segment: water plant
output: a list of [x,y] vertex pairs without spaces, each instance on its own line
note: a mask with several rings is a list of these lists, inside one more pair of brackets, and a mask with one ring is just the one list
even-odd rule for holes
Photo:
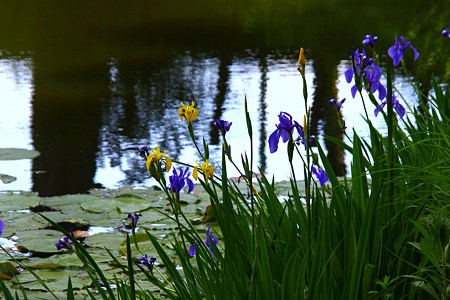
[[[416,107],[405,108],[403,99],[393,85],[396,68],[405,68],[404,51],[410,48],[416,61],[420,54],[402,35],[386,53],[393,61],[385,61],[385,73],[374,45],[379,38],[368,34],[361,43],[373,50],[374,57],[367,55],[365,49],[352,51],[351,64],[344,73],[354,99],[358,92],[360,99],[344,100],[331,99],[329,103],[338,115],[339,125],[346,137],[344,141],[328,136],[323,137],[337,144],[352,155],[352,163],[348,174],[343,178],[336,175],[322,147],[310,130],[311,116],[305,77],[308,64],[302,47],[299,54],[298,65],[303,91],[304,114],[302,125],[293,118],[298,113],[291,107],[278,114],[279,122],[267,141],[271,153],[281,150],[280,142],[287,143],[285,163],[292,169],[288,195],[279,195],[274,178],[269,178],[253,166],[252,127],[246,100],[244,106],[250,147],[249,152],[240,155],[240,163],[232,159],[231,142],[226,140],[226,133],[232,130],[230,121],[215,120],[214,124],[221,134],[223,142],[221,162],[211,160],[206,142],[200,148],[195,137],[195,121],[202,116],[194,101],[188,106],[182,102],[177,114],[181,121],[186,121],[187,129],[201,161],[175,162],[157,146],[151,153],[146,146],[138,149],[150,176],[157,180],[171,208],[170,212],[159,211],[176,222],[176,229],[171,232],[171,251],[170,255],[157,237],[148,230],[144,234],[158,254],[150,258],[141,252],[136,227],[140,213],[128,214],[132,231],[126,237],[126,264],[121,263],[111,251],[107,250],[113,260],[124,271],[124,278],[108,279],[85,247],[69,232],[48,218],[44,218],[65,235],[55,246],[75,252],[89,271],[98,294],[88,290],[90,298],[117,299],[154,299],[160,297],[177,299],[448,299],[450,292],[449,254],[450,248],[450,146],[450,88],[433,78],[433,91],[427,103],[419,102]],[[368,98],[374,107],[373,114],[386,120],[387,132],[383,134],[371,123],[366,103],[364,109],[370,137],[363,140],[354,129],[347,130],[342,117],[350,101],[364,101]],[[190,176],[194,178],[209,195],[211,216],[200,226],[193,223],[183,211],[183,197],[196,189]],[[242,174],[238,181],[228,178],[228,162]],[[7,299],[15,299],[2,282],[2,291]],[[67,293],[69,298],[74,298],[74,291],[69,278]],[[135,280],[136,272],[145,274],[145,284]],[[294,156],[298,156],[303,163],[299,166],[294,163]],[[173,166],[173,172],[167,183],[165,175]],[[158,293],[149,290],[149,284],[158,288]],[[416,93],[421,92],[412,81]],[[296,179],[300,170],[302,180]]]

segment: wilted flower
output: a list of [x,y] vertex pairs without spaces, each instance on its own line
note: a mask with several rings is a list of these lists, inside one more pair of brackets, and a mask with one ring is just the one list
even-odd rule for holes
[[4,229],[4,223],[1,219],[0,221],[0,236],[1,236]]
[[446,38],[450,39],[450,28],[446,28],[442,31],[441,35]]
[[[392,94],[392,103],[393,107],[401,118],[406,114],[406,110],[405,109],[396,98],[394,94]],[[375,116],[377,116],[382,109],[384,108],[387,103],[387,99],[384,99],[381,103],[374,111]]]
[[147,146],[142,146],[144,147],[141,147],[138,149],[140,157],[147,159],[145,158],[147,158],[149,154],[149,150],[148,150]]
[[388,51],[389,56],[392,58],[394,66],[398,66],[404,55],[404,52],[407,48],[411,48],[414,54],[414,61],[415,59],[416,61],[419,56],[419,52],[411,45],[411,42],[406,42],[403,36],[400,36],[400,42],[395,36],[395,41],[394,45],[389,48]]
[[324,170],[323,170],[319,167],[312,166],[312,172],[317,178],[320,184],[320,186],[323,186],[328,180],[329,179],[328,176]]
[[159,146],[154,150],[151,151],[153,152],[149,154],[147,158],[146,165],[147,168],[150,172],[153,165],[158,163],[162,160],[164,160],[165,164],[165,171],[169,171],[172,165],[172,162],[168,155],[164,155],[166,154],[166,150],[163,152],[160,151],[160,147]]
[[154,264],[156,260],[156,257],[154,256],[149,259],[151,260],[148,260],[148,257],[146,253],[144,256],[143,256],[138,260],[140,264],[142,264],[146,266],[149,270],[151,273],[153,270]]
[[212,178],[214,174],[214,166],[210,165],[209,166],[209,161],[207,158],[204,163],[194,167],[193,172],[193,178],[196,180],[198,180],[198,168],[200,168],[203,172],[204,174],[206,184],[207,183],[209,178],[211,177]]
[[73,247],[68,237],[66,236],[65,236],[61,238],[55,245],[57,249],[58,250],[65,249],[72,250],[73,248]]
[[232,124],[232,122],[225,121],[223,120],[218,119],[213,122],[213,123],[221,132],[222,136],[225,136],[226,132],[229,131]]
[[187,122],[188,124],[197,119],[199,111],[198,109],[193,106],[195,106],[195,102],[193,101],[192,100],[191,105],[185,105],[181,100],[180,102],[181,106],[178,110],[178,112],[180,120],[183,120],[183,117]]
[[[211,231],[210,226],[207,227],[206,234],[205,243],[206,245],[214,256],[215,256],[211,242],[215,245],[216,245],[220,242],[219,241]],[[192,257],[196,256],[195,255],[196,249],[194,245],[191,245],[189,249],[189,255]]]
[[187,166],[183,171],[183,168],[179,168],[178,173],[175,167],[173,170],[173,175],[169,176],[170,186],[168,187],[171,192],[178,193],[184,188],[185,184],[189,185],[188,186],[188,193],[192,192],[193,188],[194,190],[194,185],[192,181],[189,177],[190,175],[189,169]]
[[130,221],[132,229],[135,229],[137,225],[137,223],[139,219],[139,218],[143,215],[138,212],[134,212],[133,214],[128,214],[128,219],[130,219]]
[[342,106],[346,99],[345,98],[339,101],[335,99],[333,99],[329,100],[329,104],[334,106],[339,113],[340,111]]
[[363,38],[362,43],[365,46],[375,47],[374,46],[378,38],[377,36],[367,35]]
[[280,112],[280,114],[278,115],[280,123],[276,125],[277,129],[270,135],[268,140],[269,144],[270,153],[273,153],[277,151],[280,137],[282,138],[283,143],[286,143],[290,138],[295,128],[302,139],[304,138],[303,126],[299,125],[297,121],[293,120],[292,116],[285,112]]

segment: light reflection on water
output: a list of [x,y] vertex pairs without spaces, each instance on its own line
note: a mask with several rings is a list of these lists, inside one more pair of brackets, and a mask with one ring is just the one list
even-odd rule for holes
[[[199,119],[194,125],[200,147],[202,135],[210,146],[210,160],[219,166],[221,145],[211,126],[213,120],[218,117],[234,122],[227,136],[235,160],[240,166],[240,155],[251,150],[247,133],[244,110],[244,101],[246,97],[253,127],[254,153],[254,169],[261,165],[266,174],[275,176],[276,180],[287,180],[291,174],[287,160],[286,145],[281,144],[277,153],[269,154],[267,139],[278,121],[277,115],[281,111],[289,112],[301,124],[305,113],[302,95],[302,86],[295,59],[277,56],[256,57],[250,53],[246,56],[233,57],[225,68],[219,58],[206,55],[193,55],[189,52],[180,54],[169,66],[158,73],[139,75],[132,79],[124,78],[119,60],[111,58],[105,69],[109,70],[109,83],[110,99],[102,99],[101,125],[99,133],[94,182],[106,188],[117,188],[125,184],[141,188],[156,184],[148,176],[136,150],[140,146],[146,145],[152,147],[160,145],[173,159],[193,164],[200,161],[200,157],[196,152],[188,135],[186,125],[178,119],[177,110],[180,100],[186,103],[195,100],[201,112]],[[0,148],[13,147],[31,149],[33,144],[31,132],[33,89],[33,59],[0,59],[0,88],[1,92],[0,107]],[[361,100],[352,98],[350,92],[351,84],[346,83],[343,73],[349,65],[349,61],[341,61],[337,69],[338,79],[336,83],[339,99],[347,98],[343,111],[349,134],[353,128],[360,136],[367,137],[367,131],[362,118],[363,108]],[[8,174],[18,178],[16,182],[0,186],[0,190],[22,190],[29,191],[33,189],[31,160],[0,161],[0,173]],[[309,98],[308,105],[313,106],[315,72],[313,68],[313,62],[309,60],[306,72]],[[366,104],[369,108],[369,114],[376,127],[382,129],[384,125],[382,119],[373,117],[373,105],[367,100]],[[412,90],[399,79],[397,83],[403,96],[409,96]],[[300,158],[293,161],[298,166],[297,179],[301,179],[303,173]],[[135,108],[130,116],[129,97],[131,85]],[[241,175],[228,163],[228,176],[233,177]],[[153,77],[164,77],[164,85],[152,83]],[[323,132],[323,124],[319,119],[318,128],[319,137]],[[348,154],[344,157],[347,171],[351,158]],[[189,95],[182,100],[178,95]],[[226,72],[225,78],[221,72]]]

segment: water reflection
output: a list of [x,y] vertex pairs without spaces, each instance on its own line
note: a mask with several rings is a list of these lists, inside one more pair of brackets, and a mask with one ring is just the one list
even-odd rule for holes
[[[303,120],[304,110],[301,81],[295,65],[299,46],[307,47],[309,104],[312,108],[312,133],[319,135],[328,134],[341,138],[334,112],[326,102],[331,98],[350,98],[349,87],[342,78],[351,47],[359,44],[362,36],[367,33],[380,34],[380,49],[386,49],[394,35],[403,34],[411,29],[411,23],[427,12],[427,22],[439,20],[433,27],[444,26],[449,1],[436,1],[431,5],[422,1],[409,1],[406,9],[403,1],[395,2],[382,0],[359,6],[352,1],[306,2],[287,0],[282,5],[269,0],[258,6],[240,1],[223,1],[197,6],[180,1],[177,11],[184,12],[180,15],[166,2],[141,1],[131,4],[120,1],[113,3],[105,1],[61,5],[56,1],[24,5],[0,3],[0,16],[4,22],[0,44],[16,54],[4,54],[2,58],[18,65],[32,66],[26,76],[17,68],[0,66],[16,79],[14,86],[1,90],[0,112],[11,111],[6,91],[18,90],[22,96],[15,96],[29,111],[15,113],[20,124],[0,121],[2,132],[2,147],[33,147],[42,154],[32,162],[32,177],[23,189],[32,190],[43,196],[82,192],[94,187],[117,187],[121,185],[146,186],[152,184],[136,151],[140,145],[159,146],[168,150],[173,159],[195,163],[199,158],[191,146],[185,126],[176,118],[179,101],[196,101],[201,110],[201,117],[195,124],[198,144],[202,144],[202,136],[210,144],[211,160],[220,161],[220,137],[211,123],[214,119],[221,118],[234,122],[228,137],[236,160],[249,149],[243,106],[244,98],[248,99],[255,141],[255,166],[259,165],[268,174],[276,173],[279,180],[287,179],[290,172],[283,145],[277,153],[268,155],[267,137],[274,129],[279,111],[288,111],[297,120]],[[336,174],[345,174],[349,159],[342,150],[324,142]],[[361,103],[350,99],[344,113],[348,127],[363,130],[358,126]],[[422,46],[432,50],[435,41],[428,37]],[[5,132],[15,139],[6,145]],[[418,37],[424,37],[416,27],[414,33]]]

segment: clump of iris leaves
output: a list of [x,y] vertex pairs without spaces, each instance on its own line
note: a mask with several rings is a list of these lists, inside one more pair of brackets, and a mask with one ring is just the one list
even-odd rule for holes
[[[203,161],[194,168],[193,174],[209,195],[211,204],[209,214],[215,218],[201,230],[186,218],[179,200],[193,189],[189,165],[177,162],[184,167],[175,168],[167,183],[165,171],[171,167],[170,155],[157,149],[150,154],[147,149],[141,149],[151,175],[157,179],[166,193],[172,212],[166,216],[176,220],[178,228],[172,232],[174,254],[169,255],[151,231],[146,233],[158,255],[154,257],[134,257],[130,247],[140,245],[133,237],[140,213],[128,215],[134,228],[127,237],[127,264],[122,264],[109,252],[127,276],[113,280],[106,277],[86,249],[71,234],[50,220],[45,218],[66,236],[57,243],[60,248],[72,249],[89,268],[94,285],[86,288],[91,299],[316,299],[448,299],[450,295],[449,251],[450,203],[450,103],[448,86],[433,78],[433,89],[429,96],[424,96],[415,84],[411,82],[417,96],[417,107],[409,107],[393,85],[395,73],[406,72],[405,56],[419,58],[419,52],[401,36],[384,56],[374,52],[377,37],[365,36],[362,49],[352,52],[352,65],[345,73],[347,81],[354,84],[352,90],[353,100],[330,99],[330,108],[338,114],[339,124],[346,139],[323,137],[336,143],[351,154],[352,161],[348,176],[338,179],[321,146],[309,132],[310,117],[305,72],[308,65],[301,49],[297,68],[303,81],[303,103],[306,113],[304,119],[297,123],[287,111],[279,114],[280,122],[268,140],[271,153],[277,151],[280,143],[287,143],[286,164],[290,164],[293,171],[303,168],[304,180],[299,182],[292,171],[288,198],[281,199],[276,190],[274,178],[253,174],[262,172],[252,169],[253,159],[252,154],[242,154],[237,161],[225,134],[232,129],[231,122],[220,120],[214,122],[222,134],[223,146],[220,177],[209,163],[208,144],[196,145],[195,119],[202,116],[194,103],[180,107],[179,116],[187,122],[187,129]],[[369,138],[363,139],[346,127],[341,115],[350,101],[363,101]],[[247,184],[248,190],[244,191],[227,176],[227,160],[243,174],[239,179]],[[385,120],[388,134],[381,134],[368,118],[373,112]],[[20,299],[20,294],[12,292],[0,281],[5,299]],[[253,143],[252,126],[245,101],[246,118],[249,141]],[[74,299],[76,295],[69,278],[66,299]],[[136,282],[134,275],[138,272],[145,275],[147,281]],[[303,166],[294,165],[294,156],[300,157]],[[385,59],[385,72],[380,67],[379,56]],[[368,111],[369,104],[374,104],[375,110]]]

